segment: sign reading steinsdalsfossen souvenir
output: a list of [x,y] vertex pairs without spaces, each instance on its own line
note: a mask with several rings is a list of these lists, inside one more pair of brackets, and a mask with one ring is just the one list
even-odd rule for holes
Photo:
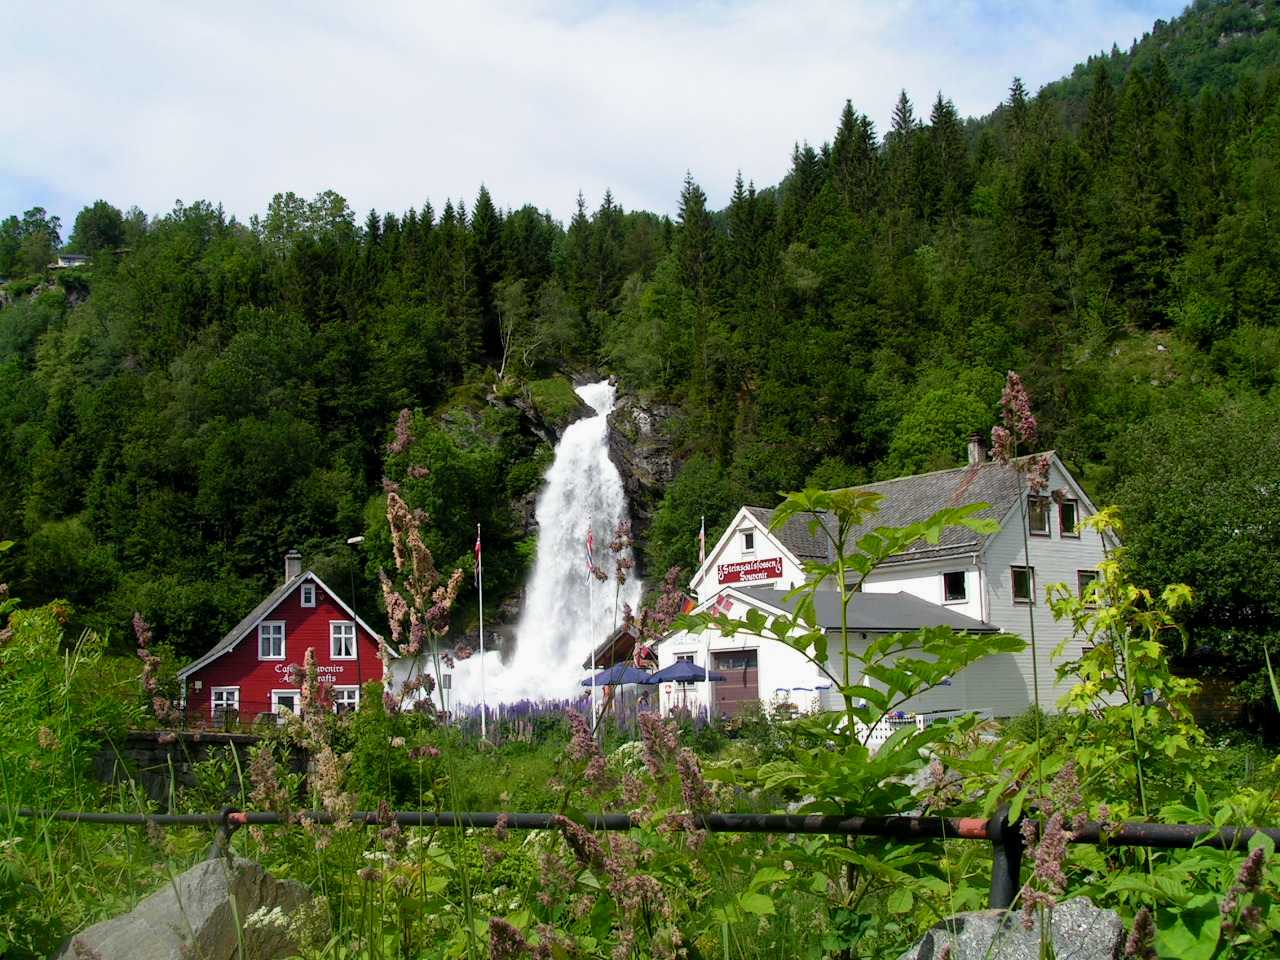
[[717,566],[718,580],[720,584],[743,582],[765,581],[780,578],[783,572],[782,558],[762,558],[721,564]]

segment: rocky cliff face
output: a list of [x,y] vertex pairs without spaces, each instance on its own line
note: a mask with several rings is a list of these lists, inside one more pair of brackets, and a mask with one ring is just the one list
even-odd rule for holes
[[675,472],[675,461],[669,426],[676,409],[668,405],[643,401],[633,394],[622,393],[608,419],[610,456],[621,475],[629,503],[634,536],[641,546],[637,559],[643,575],[643,545],[647,531],[661,499]]

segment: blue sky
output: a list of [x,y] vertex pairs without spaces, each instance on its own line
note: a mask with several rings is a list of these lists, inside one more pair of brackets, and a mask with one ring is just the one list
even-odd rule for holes
[[736,171],[764,186],[785,175],[793,142],[828,140],[846,97],[884,129],[899,89],[905,88],[923,115],[940,89],[966,115],[984,115],[1002,99],[1015,73],[1034,91],[1095,51],[1129,44],[1156,20],[1180,14],[1183,0],[881,2],[866,0],[699,2],[620,0],[613,2],[328,2],[179,4],[146,0],[94,5],[20,0],[0,38],[0,89],[7,91],[6,134],[0,140],[0,217],[41,204],[70,224],[79,208],[101,196],[120,207],[164,213],[178,200],[214,200],[242,219],[263,210],[274,192],[337,190],[361,213],[474,196],[482,180],[502,207],[531,202],[565,219],[580,188],[593,208],[607,186],[625,207],[673,212],[685,170],[691,171],[716,205],[725,203]]

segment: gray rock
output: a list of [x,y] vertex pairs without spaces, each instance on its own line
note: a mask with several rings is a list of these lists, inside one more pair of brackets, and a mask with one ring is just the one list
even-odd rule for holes
[[[286,919],[313,896],[300,882],[274,879],[257,863],[246,859],[222,857],[199,863],[138,904],[134,911],[94,925],[73,937],[58,956],[58,960],[231,960],[271,960],[296,955],[297,947],[279,923],[245,923],[255,911],[279,908]],[[243,940],[243,956],[238,950]]]
[[[676,412],[674,407],[657,403],[649,403],[630,393],[621,393],[608,419],[608,444],[610,456],[619,471],[628,498],[634,538],[643,542],[663,494],[674,477],[676,466],[672,440],[669,434],[669,424]],[[666,571],[652,571],[660,577]]]
[[[1040,960],[1040,930],[1039,917],[1030,931],[1024,929],[1019,911],[988,910],[960,914],[936,925],[911,949],[901,956],[900,960],[939,960],[945,945],[951,945],[950,960]],[[1123,922],[1114,911],[1099,909],[1087,898],[1075,898],[1059,904],[1050,911],[1050,927],[1054,957],[1058,960],[1118,960],[1122,955],[1126,932]]]

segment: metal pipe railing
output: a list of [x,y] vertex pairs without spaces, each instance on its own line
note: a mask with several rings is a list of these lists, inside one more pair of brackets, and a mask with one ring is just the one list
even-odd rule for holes
[[[990,819],[935,816],[870,816],[717,813],[690,815],[694,825],[709,832],[791,834],[882,837],[912,844],[938,840],[982,840],[992,843],[993,861],[989,899],[991,908],[1010,908],[1021,886],[1021,869],[1024,851],[1022,821],[1009,822],[1007,806]],[[1280,844],[1280,828],[1127,822],[1111,825],[1088,821],[1073,824],[1071,843],[1167,849],[1207,846],[1219,849],[1243,848],[1255,834],[1263,834]],[[341,819],[325,811],[302,811],[286,814],[268,811],[242,811],[229,807],[217,813],[169,814],[138,814],[20,809],[5,814],[28,819],[121,825],[198,826],[218,828],[210,856],[220,855],[227,849],[235,830],[244,826],[298,823],[303,820],[329,825]],[[396,822],[399,826],[493,829],[501,820],[509,830],[553,830],[557,814],[453,811],[394,811],[384,816],[375,811],[357,811],[345,820],[362,826]],[[645,820],[628,814],[599,812],[584,815],[582,824],[596,830],[625,831],[644,825]]]

